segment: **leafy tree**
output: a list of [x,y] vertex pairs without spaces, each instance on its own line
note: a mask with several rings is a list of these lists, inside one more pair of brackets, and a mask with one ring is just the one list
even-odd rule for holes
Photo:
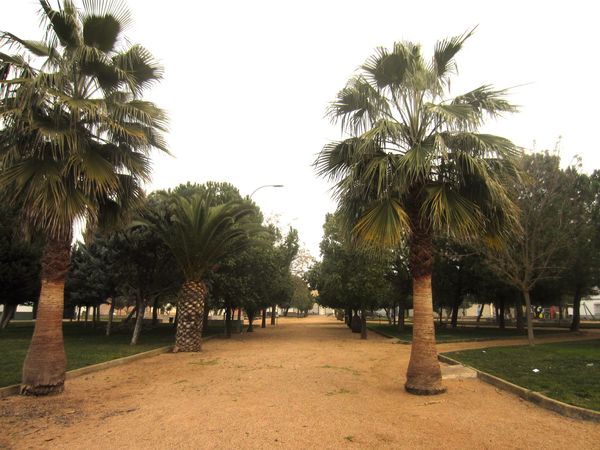
[[[578,172],[577,167],[569,167],[565,172],[565,184],[568,190],[568,198],[565,203],[568,208],[568,244],[562,256],[566,267],[559,280],[564,292],[571,295],[573,299],[573,316],[571,326],[571,331],[578,331],[580,324],[580,307],[582,297],[594,293],[600,281],[600,172],[596,171],[590,176]],[[557,288],[552,291],[557,293]]]
[[[559,168],[560,158],[546,153],[538,153],[531,155],[524,155],[521,159],[522,170],[525,174],[523,182],[515,186],[512,194],[519,208],[519,219],[520,227],[514,227],[502,247],[487,248],[485,253],[491,265],[504,280],[518,290],[521,294],[526,306],[527,327],[529,344],[533,345],[534,341],[531,302],[531,291],[540,280],[557,277],[564,268],[564,263],[560,263],[557,258],[568,245],[569,237],[570,204],[574,199],[568,201],[568,190],[564,174]],[[519,301],[516,306],[518,328],[522,328],[522,307]]]
[[432,58],[426,62],[419,45],[408,42],[398,42],[390,49],[381,48],[361,66],[360,70],[339,93],[328,112],[351,137],[325,146],[315,162],[318,174],[336,182],[335,190],[340,214],[345,220],[345,228],[363,241],[371,241],[383,248],[394,248],[404,240],[408,241],[410,268],[413,279],[413,341],[405,388],[411,393],[434,394],[444,391],[435,346],[433,323],[431,283],[434,249],[433,241],[436,234],[468,239],[483,233],[490,237],[496,236],[514,219],[516,210],[503,184],[516,173],[512,158],[518,153],[513,144],[506,139],[477,131],[487,117],[515,111],[515,107],[504,99],[505,91],[483,85],[465,94],[453,97],[450,93],[451,76],[456,72],[455,57],[471,33],[437,42]]
[[292,275],[293,287],[293,292],[291,302],[291,306],[297,309],[299,318],[301,313],[306,314],[308,310],[312,308],[315,302],[308,287],[307,282],[302,278],[296,275]]
[[208,291],[206,283],[206,275],[221,261],[247,247],[249,243],[248,235],[256,232],[256,223],[244,222],[244,218],[249,218],[255,214],[255,209],[248,204],[232,202],[214,207],[211,195],[195,195],[190,199],[174,194],[173,207],[169,212],[163,211],[159,212],[149,211],[136,223],[150,228],[168,247],[183,275],[184,280],[178,302],[178,318],[175,347],[174,351],[201,351],[201,336],[203,312]]
[[[366,318],[367,311],[379,307],[379,301],[387,296],[386,288],[390,284],[385,275],[390,269],[391,264],[388,258],[363,248],[358,247],[347,241],[340,224],[339,216],[328,214],[325,219],[323,240],[320,245],[322,260],[320,264],[315,266],[307,276],[311,287],[319,292],[319,304],[327,307],[345,309],[348,318],[347,322],[355,332],[360,332],[363,339],[367,339]],[[361,311],[361,318],[358,317],[357,311]]]
[[40,269],[39,258],[39,245],[30,243],[19,237],[18,211],[6,204],[0,204],[0,301],[4,307],[0,321],[0,330],[4,329],[12,319],[18,305],[36,301],[39,294],[40,285],[39,276]]
[[106,224],[119,218],[136,204],[142,192],[141,183],[149,179],[150,171],[149,151],[153,149],[167,151],[161,133],[166,128],[166,117],[163,111],[140,97],[146,88],[161,78],[161,69],[148,51],[139,45],[128,45],[122,33],[130,21],[130,14],[120,1],[89,0],[78,10],[71,0],[63,0],[55,11],[46,0],[40,0],[42,24],[46,33],[43,41],[26,40],[7,32],[0,32],[0,65],[3,75],[0,80],[0,116],[5,124],[0,139],[0,188],[12,186],[24,209],[26,218],[36,231],[46,237],[41,263],[41,289],[36,326],[23,368],[22,392],[39,395],[63,391],[66,362],[62,334],[64,284],[68,272],[72,229],[75,221],[86,219],[90,227]]

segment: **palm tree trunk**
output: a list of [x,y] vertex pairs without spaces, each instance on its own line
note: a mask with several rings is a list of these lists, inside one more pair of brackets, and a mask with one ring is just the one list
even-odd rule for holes
[[445,392],[446,388],[442,386],[442,380],[441,371],[437,356],[433,312],[431,277],[433,265],[433,245],[431,231],[422,224],[417,212],[411,215],[412,229],[409,258],[411,271],[413,278],[413,306],[414,310],[413,323],[413,337],[405,387],[406,391],[414,394],[425,395],[433,395]]
[[21,394],[43,395],[63,392],[66,367],[66,357],[63,340],[62,323],[64,303],[64,286],[70,263],[70,252],[71,236],[69,232],[57,239],[48,238],[42,256],[41,289],[38,303],[37,316],[33,336],[23,366],[21,389]]
[[178,305],[178,319],[174,352],[196,352],[201,351],[202,341],[201,330],[202,332],[202,321],[207,290],[205,283],[201,281],[187,281],[183,284]]

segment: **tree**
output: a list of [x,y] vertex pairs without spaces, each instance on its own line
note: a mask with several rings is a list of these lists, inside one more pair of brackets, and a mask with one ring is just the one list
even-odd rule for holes
[[39,274],[40,269],[39,258],[39,246],[34,243],[30,243],[19,237],[18,228],[18,210],[1,202],[0,207],[0,302],[3,306],[2,316],[0,318],[0,330],[4,329],[12,319],[18,305],[24,303],[34,302],[39,294],[40,285]]
[[23,370],[22,392],[37,395],[63,391],[66,364],[61,327],[65,278],[68,273],[72,228],[75,221],[86,219],[90,227],[106,224],[134,206],[141,195],[141,183],[149,179],[150,171],[149,151],[153,149],[167,151],[161,133],[167,125],[164,112],[151,103],[140,99],[144,90],[161,77],[161,69],[147,50],[138,45],[129,46],[122,34],[130,20],[130,14],[120,1],[87,0],[82,10],[77,9],[71,0],[64,0],[55,11],[46,0],[40,0],[45,37],[43,41],[24,40],[8,32],[0,32],[0,45],[8,51],[16,48],[22,53],[10,54],[0,51],[0,64],[2,68],[0,115],[5,126],[0,138],[0,187],[13,186],[15,194],[22,202],[27,220],[46,240],[42,256],[41,289],[36,325]]
[[516,174],[512,159],[518,152],[508,139],[476,132],[486,117],[514,111],[515,107],[504,99],[505,92],[485,85],[453,98],[449,95],[451,75],[456,72],[455,57],[471,33],[437,42],[431,61],[424,60],[420,46],[409,42],[396,42],[391,50],[381,48],[361,66],[360,70],[337,95],[328,113],[352,137],[325,145],[315,163],[318,174],[336,182],[335,191],[339,204],[338,209],[345,221],[345,228],[362,241],[370,241],[381,247],[394,249],[403,239],[408,241],[410,268],[413,279],[413,295],[414,313],[413,340],[405,387],[407,391],[419,394],[434,394],[444,392],[436,351],[432,309],[431,278],[434,251],[433,240],[435,235],[448,235],[467,240],[484,232],[490,237],[496,235],[514,218],[515,208],[507,194],[504,181]]
[[565,172],[565,185],[568,190],[568,198],[565,204],[568,209],[568,244],[562,256],[566,267],[560,278],[560,283],[564,291],[573,297],[573,315],[570,331],[579,331],[580,321],[580,307],[582,297],[594,293],[600,281],[600,172],[595,170],[591,176],[577,172],[577,167],[571,166]]
[[314,304],[314,300],[309,289],[306,281],[302,278],[296,275],[292,275],[293,287],[293,293],[291,301],[291,307],[297,308],[298,314],[299,318],[302,311],[305,315],[308,310],[312,308]]
[[168,212],[147,211],[143,218],[134,224],[148,227],[164,242],[171,252],[184,278],[178,302],[178,319],[174,351],[196,352],[201,350],[202,341],[201,336],[203,312],[208,291],[205,276],[217,264],[228,256],[233,255],[242,250],[249,244],[248,235],[257,232],[256,223],[244,220],[255,216],[255,209],[248,204],[233,202],[215,206],[211,195],[195,195],[190,199],[173,193],[173,205]]
[[[386,275],[391,269],[392,264],[389,258],[364,248],[359,247],[348,241],[341,227],[339,216],[328,214],[325,219],[323,240],[320,245],[322,260],[320,264],[314,266],[307,276],[311,287],[319,292],[319,304],[325,306],[333,308],[343,308],[346,312],[347,322],[353,332],[361,332],[361,339],[367,339],[366,316],[368,310],[379,307],[381,299],[385,299],[391,284]],[[361,316],[357,316],[360,310]]]
[[[530,346],[534,344],[531,302],[531,291],[539,281],[555,277],[565,268],[563,263],[557,262],[557,257],[569,243],[570,204],[574,199],[568,200],[568,190],[565,178],[559,166],[560,158],[546,153],[538,153],[524,156],[520,160],[524,174],[523,183],[514,186],[512,194],[519,208],[519,222],[521,226],[512,229],[504,246],[495,248],[484,248],[486,257],[490,260],[490,266],[509,284],[515,287],[521,294],[526,306],[526,314],[528,338]],[[522,303],[518,301],[516,305],[517,327],[522,328]]]

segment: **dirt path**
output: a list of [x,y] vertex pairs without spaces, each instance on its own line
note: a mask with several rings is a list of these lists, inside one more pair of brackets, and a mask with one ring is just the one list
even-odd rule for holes
[[588,449],[599,448],[600,425],[568,419],[537,407],[474,379],[447,380],[448,394],[436,397],[418,397],[404,393],[403,386],[410,346],[394,344],[372,332],[368,341],[361,341],[344,326],[331,318],[283,319],[278,326],[233,339],[208,341],[202,354],[166,354],[70,380],[65,393],[53,398],[33,398],[13,397],[0,400],[0,447],[19,448],[101,449],[126,448],[152,449],[157,448],[433,448],[504,448],[561,448]]

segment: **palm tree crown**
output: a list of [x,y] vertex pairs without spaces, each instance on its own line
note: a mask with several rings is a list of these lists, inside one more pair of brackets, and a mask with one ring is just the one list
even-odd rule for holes
[[195,195],[189,199],[182,195],[172,194],[173,200],[168,209],[158,212],[148,211],[143,218],[133,224],[149,226],[164,241],[171,251],[185,278],[189,280],[202,280],[206,272],[226,257],[239,251],[250,243],[248,237],[259,226],[246,219],[257,213],[252,205],[239,202],[230,202],[215,206],[212,195]]
[[383,245],[394,245],[412,230],[411,219],[418,219],[426,228],[467,238],[483,229],[491,233],[500,231],[502,223],[513,218],[514,207],[508,197],[503,181],[516,174],[512,160],[518,151],[508,139],[478,132],[486,116],[493,117],[516,109],[504,99],[506,92],[484,85],[464,94],[452,98],[449,94],[451,77],[456,71],[455,56],[471,33],[466,33],[437,43],[432,60],[425,62],[419,46],[409,42],[397,42],[390,51],[382,47],[361,66],[360,70],[337,95],[328,112],[332,120],[341,122],[342,130],[352,136],[347,139],[326,145],[319,155],[315,164],[319,174],[337,182],[335,189],[342,211],[356,234]]
[[41,41],[24,40],[8,32],[0,32],[0,46],[10,51],[14,49],[24,53],[10,54],[0,51],[0,66],[4,68],[0,82],[0,117],[5,126],[0,137],[1,186],[11,185],[23,200],[30,219],[39,228],[53,234],[68,233],[75,219],[88,218],[94,223],[102,218],[110,217],[140,200],[142,183],[150,178],[149,152],[152,148],[167,151],[161,132],[166,131],[166,114],[152,103],[141,100],[140,96],[147,87],[161,78],[162,71],[149,52],[139,45],[126,47],[122,33],[130,21],[129,13],[120,1],[84,0],[82,10],[78,10],[70,0],[65,0],[55,11],[46,0],[40,0],[42,21],[46,29],[45,38]]

